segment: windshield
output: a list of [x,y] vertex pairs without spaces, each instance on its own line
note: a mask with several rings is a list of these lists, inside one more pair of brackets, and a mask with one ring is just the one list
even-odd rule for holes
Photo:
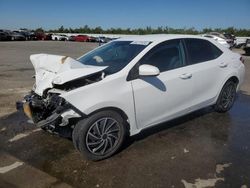
[[124,68],[132,59],[136,56],[147,46],[148,46],[149,42],[121,41],[113,41],[101,47],[78,59],[78,61],[86,65],[101,66],[106,66],[108,67],[104,70],[106,74],[112,74],[117,72]]

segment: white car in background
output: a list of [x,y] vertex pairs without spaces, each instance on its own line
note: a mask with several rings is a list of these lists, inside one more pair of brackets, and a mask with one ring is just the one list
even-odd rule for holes
[[24,102],[17,105],[22,104],[25,114],[32,119],[37,126],[52,132],[59,132],[63,130],[69,130],[73,132],[72,139],[75,147],[90,160],[100,160],[111,156],[119,149],[125,140],[127,135],[131,136],[137,134],[142,130],[184,115],[196,110],[212,105],[217,112],[226,112],[231,108],[235,100],[236,93],[243,81],[245,69],[241,56],[211,39],[203,37],[187,35],[146,35],[133,37],[121,38],[101,46],[75,60],[70,57],[44,54],[31,55],[30,59],[35,69],[36,81],[32,91],[25,98]]
[[226,40],[226,39],[213,35],[209,34],[203,34],[202,36],[204,37],[211,38],[219,43],[227,48],[231,48],[230,43],[229,45],[227,41]]
[[68,41],[69,39],[70,38],[66,35],[52,34],[51,37],[52,40],[55,40],[58,41],[56,40],[61,41]]
[[235,47],[238,48],[244,47],[246,44],[248,39],[249,41],[250,39],[250,37],[236,37],[236,43]]

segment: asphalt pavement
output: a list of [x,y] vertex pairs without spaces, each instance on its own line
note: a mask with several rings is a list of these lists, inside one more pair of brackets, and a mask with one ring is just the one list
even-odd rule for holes
[[[23,95],[31,89],[34,81],[32,77],[34,71],[28,56],[35,53],[49,53],[69,56],[76,58],[99,45],[94,43],[89,43],[41,41],[31,41],[29,42],[0,42],[0,49],[0,179],[0,187],[8,188],[21,187],[97,187],[117,187],[121,188],[134,187],[194,188],[192,187],[246,188],[250,186],[250,57],[244,55],[246,70],[246,78],[233,107],[228,113],[221,114],[215,112],[210,108],[206,108],[185,116],[144,131],[130,139],[119,153],[108,159],[97,162],[85,161],[79,152],[75,150],[71,140],[52,135],[37,128],[20,112],[15,111],[15,101],[22,99]],[[242,50],[233,50],[239,53],[244,54]]]

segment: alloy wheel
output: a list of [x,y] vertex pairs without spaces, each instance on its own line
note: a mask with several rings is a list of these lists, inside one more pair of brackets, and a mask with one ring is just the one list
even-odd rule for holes
[[222,94],[222,100],[221,105],[222,103],[223,108],[227,108],[231,106],[233,104],[235,96],[235,86],[233,84],[229,84],[231,85],[228,85],[228,87],[226,87]]
[[92,124],[87,132],[86,137],[86,144],[87,148],[92,154],[99,155],[104,155],[108,153],[113,150],[116,146],[120,138],[120,128],[118,122],[114,119],[109,117],[105,117],[105,118],[100,119],[95,122]]

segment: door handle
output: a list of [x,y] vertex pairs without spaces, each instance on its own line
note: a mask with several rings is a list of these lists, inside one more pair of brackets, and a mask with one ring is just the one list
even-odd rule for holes
[[185,73],[179,76],[181,77],[179,78],[184,79],[188,79],[192,77],[192,74],[190,73]]
[[219,67],[224,68],[228,66],[227,63],[223,62],[222,61],[219,65]]

